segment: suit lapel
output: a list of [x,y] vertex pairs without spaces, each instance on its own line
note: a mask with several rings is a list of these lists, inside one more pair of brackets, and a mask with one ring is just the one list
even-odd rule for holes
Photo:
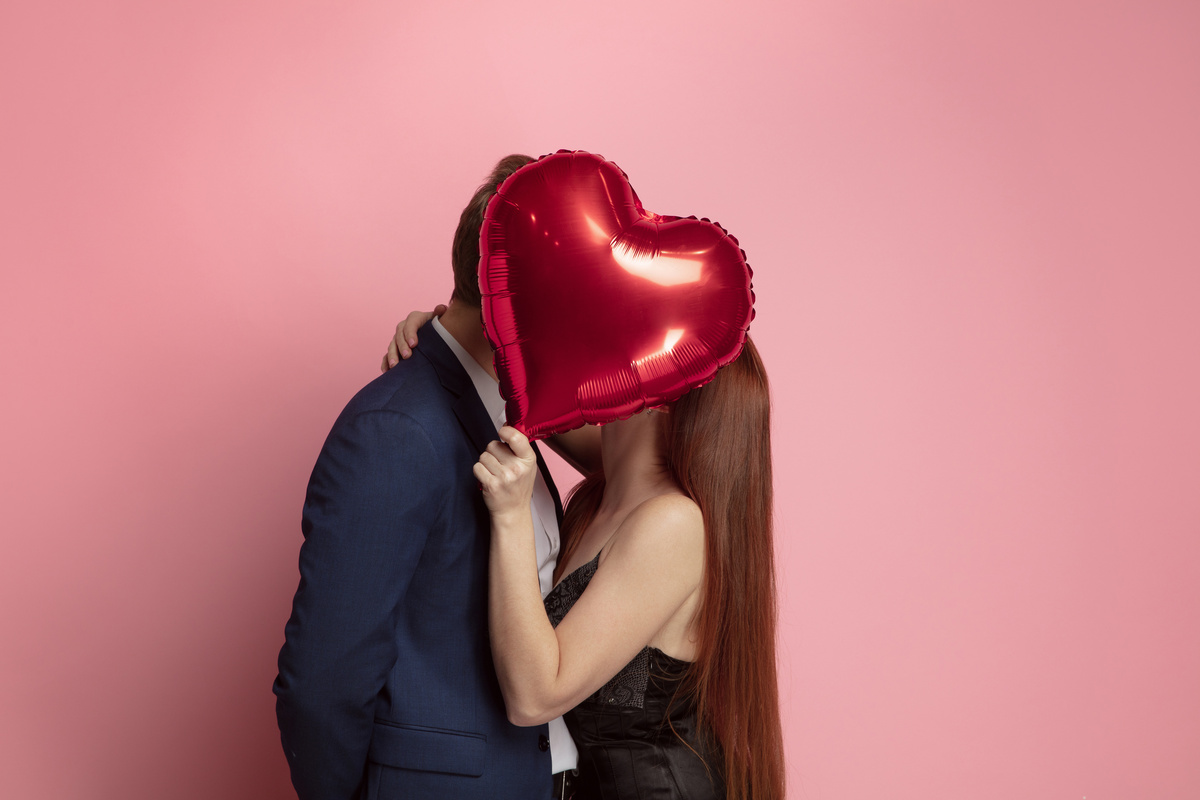
[[[426,323],[419,332],[420,346],[414,351],[423,354],[435,369],[444,388],[456,398],[452,409],[479,453],[483,453],[489,443],[497,438],[495,427],[475,389],[471,379],[453,352],[430,323]],[[556,517],[560,527],[563,519],[563,506],[552,476],[536,442],[532,443],[540,470],[554,502]]]
[[554,503],[557,521],[560,529],[563,521],[563,508],[558,490],[557,489],[555,483],[541,452],[536,442],[530,442],[533,448],[537,459],[539,470],[542,474],[546,484]]
[[496,437],[495,428],[467,373],[453,352],[430,323],[426,323],[419,332],[420,346],[413,352],[422,354],[433,366],[444,388],[455,397],[453,411],[478,452],[482,453]]

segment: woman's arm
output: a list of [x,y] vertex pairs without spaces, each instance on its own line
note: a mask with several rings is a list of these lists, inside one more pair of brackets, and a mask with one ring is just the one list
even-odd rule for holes
[[474,468],[492,515],[489,592],[489,617],[493,655],[510,720],[517,725],[539,725],[576,706],[626,666],[698,589],[703,569],[703,522],[698,506],[683,496],[661,496],[642,504],[622,523],[589,586],[556,630],[548,621],[538,585],[529,501],[537,461],[523,434],[507,426]]

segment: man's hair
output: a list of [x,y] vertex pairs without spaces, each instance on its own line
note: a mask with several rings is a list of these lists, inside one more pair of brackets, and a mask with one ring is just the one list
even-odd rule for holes
[[452,246],[452,263],[454,274],[454,287],[452,298],[477,308],[481,306],[481,297],[478,280],[479,242],[484,213],[490,200],[504,180],[534,159],[526,155],[512,154],[500,160],[486,180],[481,184],[468,204],[462,211]]

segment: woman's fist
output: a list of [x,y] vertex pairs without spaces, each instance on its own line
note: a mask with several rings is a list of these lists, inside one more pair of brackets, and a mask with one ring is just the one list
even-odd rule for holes
[[491,442],[472,469],[482,488],[485,501],[493,517],[505,517],[528,514],[538,467],[535,453],[526,436],[511,426],[503,426],[498,433],[500,440]]

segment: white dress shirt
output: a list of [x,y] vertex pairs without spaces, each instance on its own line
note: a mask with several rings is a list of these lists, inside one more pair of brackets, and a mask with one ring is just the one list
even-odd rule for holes
[[[540,469],[537,473],[531,505],[541,595],[545,597],[553,587],[553,575],[560,546],[560,536],[554,502]],[[431,323],[465,369],[497,431],[505,424],[505,402],[499,391],[499,384],[454,338],[435,317]],[[549,722],[549,736],[552,760],[552,771],[556,773],[577,767],[578,752],[563,719],[559,717]]]

